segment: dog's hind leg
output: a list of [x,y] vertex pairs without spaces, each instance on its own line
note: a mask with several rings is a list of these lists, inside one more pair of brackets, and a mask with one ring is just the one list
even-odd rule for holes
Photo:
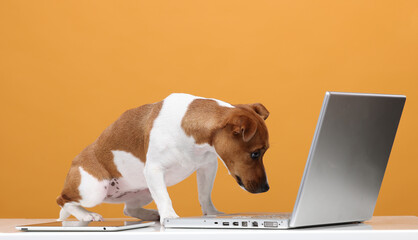
[[82,207],[93,207],[103,202],[107,193],[107,188],[109,184],[109,180],[99,180],[87,172],[80,166],[71,168],[62,193],[57,199],[57,203],[62,207],[60,214],[60,220],[64,220],[68,215],[72,215],[81,221],[102,221],[103,219],[101,215],[88,211]]
[[132,193],[132,197],[126,200],[125,203],[124,214],[127,216],[138,218],[144,220],[152,221],[156,221],[160,218],[159,214],[157,210],[149,209],[145,209],[141,207],[144,206],[148,204],[153,200],[150,193],[148,189],[135,193]]

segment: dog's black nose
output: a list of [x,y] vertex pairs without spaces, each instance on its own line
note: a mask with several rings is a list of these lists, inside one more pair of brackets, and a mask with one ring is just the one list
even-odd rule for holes
[[268,183],[263,184],[260,188],[260,192],[267,192],[270,188]]
[[252,191],[249,192],[253,193],[261,193],[266,192],[268,191],[270,187],[269,187],[268,183],[263,183],[265,184],[261,184],[259,187]]

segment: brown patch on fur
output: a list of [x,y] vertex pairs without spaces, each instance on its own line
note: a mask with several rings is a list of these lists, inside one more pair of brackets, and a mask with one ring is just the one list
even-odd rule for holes
[[206,143],[212,145],[212,141],[213,135],[215,130],[221,128],[225,123],[224,119],[231,109],[231,108],[220,106],[215,100],[207,99],[195,99],[189,104],[188,109],[182,120],[181,125],[185,132],[188,136],[192,136],[195,140],[197,144],[201,144]]
[[263,120],[268,117],[269,113],[268,111],[261,103],[249,104],[243,104],[235,105],[235,108],[224,107],[219,105],[215,100],[207,99],[195,99],[189,104],[188,109],[182,120],[182,124],[181,125],[187,135],[193,137],[197,144],[207,143],[212,145],[213,136],[215,132],[227,126],[228,125],[233,128],[232,131],[235,135],[238,133],[242,134],[244,142],[248,142],[256,134],[258,125],[261,127],[261,138],[266,138],[268,142],[267,128]]
[[78,188],[81,178],[79,171],[80,166],[87,172],[96,178],[100,181],[105,179],[109,180],[113,178],[120,178],[121,175],[113,161],[113,155],[112,150],[121,150],[132,154],[143,162],[146,162],[146,155],[148,148],[150,132],[154,121],[161,109],[163,101],[152,104],[144,105],[134,109],[129,110],[122,114],[117,120],[104,130],[95,142],[88,146],[77,156],[74,159],[66,179],[62,193],[57,199],[58,205],[62,206],[68,202],[78,202],[81,198],[79,194]]
[[[118,172],[114,163],[112,150],[121,150],[132,154],[143,162],[146,162],[146,155],[148,148],[150,131],[151,131],[153,123],[160,111],[162,106],[162,102],[144,105],[134,109],[129,110],[122,114],[120,118],[107,128],[95,142],[95,153],[96,157],[100,163],[106,170],[110,174],[110,178],[117,178],[121,177],[120,173]],[[99,179],[97,180],[108,179],[108,176],[103,176],[99,175],[92,175]],[[90,173],[88,169],[85,170]]]
[[72,166],[71,167],[67,175],[63,190],[62,191],[61,195],[58,196],[56,200],[57,204],[62,207],[65,203],[74,201],[77,202],[82,199],[81,198],[79,194],[78,187],[80,183],[81,178],[80,173],[78,167]]

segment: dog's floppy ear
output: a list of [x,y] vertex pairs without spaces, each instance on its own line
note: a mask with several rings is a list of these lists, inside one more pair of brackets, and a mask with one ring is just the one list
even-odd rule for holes
[[252,109],[265,120],[267,119],[269,115],[269,111],[265,108],[265,106],[260,103],[256,103],[252,104],[249,104]]
[[250,141],[254,136],[256,132],[257,128],[257,124],[256,121],[244,115],[239,115],[241,116],[236,116],[231,118],[229,122],[232,126],[232,130],[234,135],[242,135],[243,141],[246,142]]

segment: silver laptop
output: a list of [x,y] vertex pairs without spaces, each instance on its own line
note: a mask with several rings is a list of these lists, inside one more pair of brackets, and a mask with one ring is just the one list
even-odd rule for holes
[[326,92],[319,118],[294,208],[293,213],[251,213],[227,214],[212,216],[165,219],[165,227],[170,228],[233,228],[282,229],[331,224],[357,222],[368,220],[372,217],[377,199],[406,98],[402,95],[367,94],[352,93]]

